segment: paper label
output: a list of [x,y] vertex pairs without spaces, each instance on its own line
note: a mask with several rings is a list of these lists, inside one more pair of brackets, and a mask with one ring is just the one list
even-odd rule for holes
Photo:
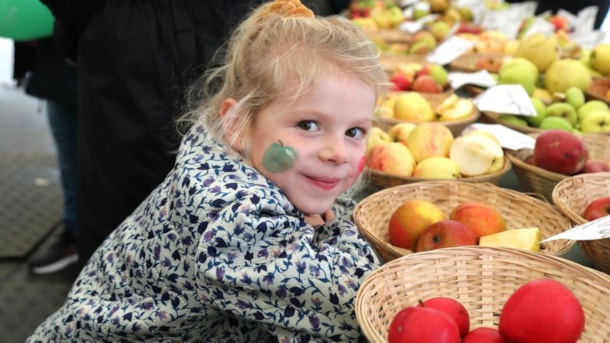
[[535,17],[532,21],[528,29],[524,34],[526,36],[531,34],[538,33],[543,34],[549,36],[553,35],[555,31],[555,26],[551,23],[545,18],[541,17]]
[[537,116],[536,112],[529,95],[525,90],[521,84],[503,84],[491,87],[474,99],[478,109],[481,111],[486,111],[511,114],[529,116]]
[[426,56],[426,59],[428,62],[442,65],[447,65],[458,57],[470,50],[474,45],[475,43],[469,40],[460,37],[452,36],[447,39],[438,45],[431,53]]
[[480,25],[487,30],[499,31],[505,34],[510,39],[514,39],[516,38],[522,23],[526,18],[533,17],[537,6],[536,2],[530,1],[520,3],[511,3],[509,8],[497,10],[492,10],[485,12],[484,16]]
[[450,84],[453,89],[457,89],[465,85],[470,84],[478,86],[485,88],[493,86],[497,84],[496,80],[493,78],[489,72],[485,70],[480,70],[482,71],[468,73],[466,72],[448,72],[448,79]]
[[604,41],[606,36],[606,32],[602,31],[591,31],[589,32],[585,32],[576,34],[572,34],[570,37],[571,40],[576,43],[580,46],[584,48],[592,49],[598,44]]
[[561,233],[540,241],[542,243],[554,240],[562,239],[582,241],[585,240],[594,240],[610,238],[610,216],[605,216],[600,218],[574,227]]
[[494,124],[474,123],[465,128],[464,132],[472,130],[482,130],[493,134],[498,140],[503,148],[513,150],[517,150],[526,148],[533,149],[535,144],[535,138],[532,137],[518,131],[512,129],[500,124]]
[[598,8],[597,6],[589,6],[579,11],[576,20],[573,24],[574,32],[576,35],[585,33],[593,31],[596,17],[597,16]]
[[404,32],[410,33],[413,34],[423,29],[423,23],[422,23],[418,21],[404,21],[399,25],[398,30]]

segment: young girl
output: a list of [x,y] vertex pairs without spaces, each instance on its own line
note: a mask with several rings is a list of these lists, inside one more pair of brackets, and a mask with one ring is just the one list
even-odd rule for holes
[[353,308],[355,295],[363,279],[380,264],[369,244],[359,235],[351,217],[352,202],[338,198],[355,184],[364,165],[365,137],[372,124],[372,115],[376,97],[387,83],[375,46],[345,18],[315,16],[297,0],[280,0],[261,5],[239,26],[228,45],[224,66],[208,78],[208,87],[216,92],[194,109],[194,122],[182,142],[175,166],[161,185],[114,231],[92,257],[75,282],[64,306],[39,326],[28,341],[129,342],[293,342],[358,341],[360,335]]

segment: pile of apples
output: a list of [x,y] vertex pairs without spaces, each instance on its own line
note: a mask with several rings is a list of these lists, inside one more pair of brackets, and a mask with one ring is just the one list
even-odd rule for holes
[[499,246],[534,251],[540,251],[540,231],[538,227],[507,229],[506,221],[500,211],[489,204],[475,201],[465,201],[452,208],[448,216],[443,210],[433,202],[425,199],[412,199],[404,202],[392,213],[388,225],[388,231],[389,241],[392,245],[416,252],[426,251],[443,248],[472,245],[489,246]]
[[389,80],[392,84],[391,91],[410,91],[428,93],[441,93],[449,89],[448,75],[447,71],[442,65],[431,63],[414,63],[401,63],[397,64],[393,73]]
[[553,129],[544,131],[537,136],[532,155],[525,162],[543,169],[568,176],[583,173],[589,173],[610,171],[610,156],[604,159],[600,158],[591,158],[586,143],[582,138],[575,134],[564,130]]
[[[376,118],[384,119],[403,120],[411,123],[432,122],[436,121],[441,122],[446,122],[464,119],[473,116],[476,110],[475,106],[472,99],[459,97],[455,94],[452,94],[443,99],[438,105],[433,105],[421,92],[411,91],[405,91],[403,92],[393,92],[388,94],[384,97],[380,98],[374,112]],[[437,87],[431,77],[425,75],[419,78],[426,78],[427,80],[422,82],[420,89],[430,90]]]
[[506,343],[510,342],[531,343],[543,343],[576,342],[584,331],[585,323],[585,314],[583,308],[575,294],[563,283],[554,279],[538,278],[524,283],[509,296],[501,308],[498,327],[482,326],[471,328],[471,319],[467,308],[455,298],[444,296],[433,297],[425,300],[420,300],[419,304],[405,307],[393,317],[388,330],[387,338],[389,343],[408,343],[412,342],[427,343]]
[[367,146],[366,155],[368,168],[401,177],[414,177],[428,179],[455,179],[483,175],[496,172],[503,168],[505,156],[504,151],[499,142],[493,134],[480,130],[473,130],[454,138],[450,129],[438,122],[427,122],[415,124],[406,122],[401,122],[392,126],[387,132],[374,126],[367,137]]

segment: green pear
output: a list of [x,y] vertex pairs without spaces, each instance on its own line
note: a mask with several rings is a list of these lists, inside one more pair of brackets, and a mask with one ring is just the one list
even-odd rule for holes
[[566,58],[557,60],[550,65],[547,70],[544,77],[544,87],[552,93],[565,93],[566,90],[573,86],[579,88],[584,91],[589,87],[592,81],[591,73],[588,70],[579,60],[569,59]]
[[536,116],[524,116],[525,119],[531,127],[539,127],[541,123],[547,115],[547,108],[543,101],[539,98],[531,97],[532,104],[536,112]]
[[521,84],[524,88],[528,95],[532,95],[539,77],[539,73],[536,66],[530,61],[521,57],[516,57],[504,63],[503,64],[498,72],[499,84]]
[[524,116],[519,116],[511,114],[503,114],[498,117],[498,121],[512,124],[518,126],[522,126],[526,127],[528,126],[528,122],[526,120]]
[[598,71],[603,74],[606,75],[610,74],[610,43],[599,43],[595,46],[591,52],[589,60],[590,65],[593,69]]
[[547,116],[541,123],[539,127],[539,128],[543,130],[554,129],[558,129],[567,131],[572,132],[574,128],[573,127],[568,121],[561,117],[549,117]]
[[563,102],[558,102],[550,104],[547,108],[547,117],[559,117],[563,118],[570,123],[573,128],[578,121],[578,115],[575,109],[570,104]]
[[572,86],[565,91],[565,101],[569,104],[576,110],[578,110],[585,102],[586,101],[584,91],[577,87]]
[[515,53],[515,57],[523,57],[529,60],[535,64],[539,72],[545,72],[552,62],[553,62],[559,58],[558,53],[558,42],[553,36],[551,37],[541,33],[533,33],[522,38]]
[[579,108],[577,112],[579,121],[582,121],[587,114],[593,111],[598,110],[603,110],[609,112],[610,112],[610,107],[603,101],[594,99],[586,102]]

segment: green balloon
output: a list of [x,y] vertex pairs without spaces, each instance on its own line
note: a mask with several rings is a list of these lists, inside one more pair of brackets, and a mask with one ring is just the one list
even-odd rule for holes
[[0,0],[0,37],[10,38],[17,41],[30,40],[47,37],[51,35],[53,31],[53,16],[48,8],[38,0]]

